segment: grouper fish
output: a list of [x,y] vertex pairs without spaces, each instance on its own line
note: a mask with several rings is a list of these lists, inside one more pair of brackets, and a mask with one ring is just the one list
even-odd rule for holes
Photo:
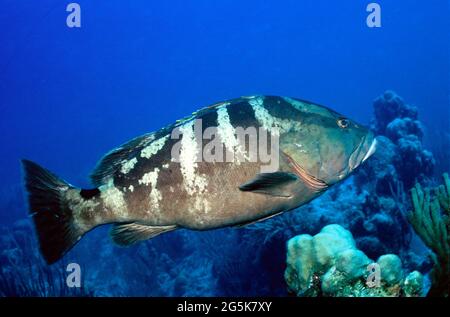
[[292,98],[272,96],[248,96],[221,102],[202,109],[187,117],[157,131],[137,137],[109,152],[100,160],[91,176],[93,188],[83,189],[75,187],[49,171],[28,160],[22,161],[30,212],[34,221],[42,255],[49,264],[56,262],[88,232],[99,225],[112,224],[111,238],[118,245],[127,246],[176,229],[206,230],[230,226],[241,226],[266,219],[294,209],[317,197],[333,185],[343,180],[374,153],[377,139],[368,129],[328,108],[314,103]]

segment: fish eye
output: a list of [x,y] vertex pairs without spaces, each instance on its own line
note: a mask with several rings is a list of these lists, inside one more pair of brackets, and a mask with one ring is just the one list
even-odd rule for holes
[[346,128],[349,126],[349,120],[345,118],[339,118],[337,121],[337,125],[341,128],[345,129]]

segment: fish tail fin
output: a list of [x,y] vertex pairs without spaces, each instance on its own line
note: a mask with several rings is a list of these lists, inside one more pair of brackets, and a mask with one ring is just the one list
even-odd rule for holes
[[25,186],[28,194],[29,212],[33,218],[39,242],[41,252],[47,263],[51,264],[59,260],[66,252],[72,248],[81,237],[84,232],[77,226],[74,223],[73,213],[66,201],[65,197],[68,190],[75,188],[58,177],[56,175],[33,162],[28,160],[22,160],[24,174]]

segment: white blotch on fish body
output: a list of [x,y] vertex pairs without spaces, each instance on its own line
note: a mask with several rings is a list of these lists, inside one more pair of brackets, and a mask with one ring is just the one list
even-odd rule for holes
[[124,198],[124,193],[114,186],[112,177],[106,184],[99,187],[100,192],[101,192],[100,196],[106,208],[111,212],[115,214],[119,218],[126,218],[128,215],[128,211],[126,202]]
[[132,185],[131,184],[128,188],[129,191],[132,192],[134,191],[134,186]]
[[296,131],[300,131],[302,127],[298,121],[285,119],[281,119],[277,117],[272,116],[264,106],[263,97],[256,97],[249,100],[249,104],[250,104],[254,112],[256,118],[261,125],[262,128],[274,135],[280,135],[280,133],[286,133],[293,130]]
[[166,135],[166,136],[160,138],[154,141],[144,148],[141,152],[141,157],[147,158],[148,159],[150,158],[157,153],[158,153],[158,151],[162,149],[166,141],[169,139],[170,135]]
[[187,193],[192,196],[196,193],[202,193],[206,191],[207,184],[207,180],[204,176],[197,174],[197,157],[200,151],[194,132],[194,120],[186,123],[180,127],[180,131],[182,134],[180,156],[179,155],[180,164],[180,168],[183,178],[184,182],[184,186]]
[[151,132],[146,134],[141,137],[142,139],[138,146],[145,146],[151,142],[155,139],[155,132]]
[[80,194],[80,190],[73,189],[69,189],[66,193],[65,197],[70,209],[74,212],[88,211],[93,212],[95,209],[99,204],[99,202],[93,199],[84,199]]
[[167,164],[163,164],[162,166],[165,170],[166,169],[169,167],[169,163],[165,163]]
[[226,103],[217,108],[217,120],[218,124],[217,129],[218,136],[220,137],[221,141],[225,146],[226,150],[227,150],[234,154],[234,160],[238,166],[241,163],[239,158],[246,158],[245,151],[239,142],[235,134],[235,130],[231,123],[229,115],[226,107],[230,104]]
[[95,215],[95,219],[94,219],[97,223],[101,223],[101,213],[95,208],[101,203],[95,199],[84,199],[80,194],[80,190],[73,189],[69,189],[66,193],[65,198],[68,204],[68,207],[72,210],[74,219],[74,223],[79,227],[81,231],[86,231],[90,229],[94,224],[90,224],[85,222],[84,217],[87,213]]
[[194,206],[194,210],[204,212],[202,213],[208,214],[211,210],[210,204],[208,200],[208,199],[205,198],[200,196],[197,196],[195,199]]
[[147,186],[150,185],[151,187],[150,197],[150,201],[152,206],[152,209],[159,210],[159,205],[160,201],[162,198],[162,196],[160,192],[157,188],[158,175],[160,170],[159,168],[156,168],[152,171],[144,174],[142,178],[138,181],[139,183]]
[[135,157],[129,160],[126,160],[122,161],[121,172],[123,174],[128,174],[134,167],[137,162],[137,158]]
[[298,143],[294,143],[295,146],[299,148],[299,152],[302,153],[307,153],[307,152],[303,147],[303,145]]

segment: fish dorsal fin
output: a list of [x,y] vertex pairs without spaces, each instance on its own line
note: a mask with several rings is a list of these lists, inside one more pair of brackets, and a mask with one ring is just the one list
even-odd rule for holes
[[168,134],[174,129],[189,121],[202,116],[223,106],[226,106],[242,99],[235,99],[237,100],[224,101],[205,107],[192,113],[191,115],[179,120],[172,124],[170,124],[155,132],[148,133],[135,138],[127,142],[107,153],[98,163],[91,175],[91,181],[96,186],[101,186],[108,182],[108,179],[114,175],[121,167],[123,161],[130,159],[151,143]]
[[275,172],[273,173],[260,173],[253,179],[248,182],[239,186],[240,191],[245,191],[265,194],[274,196],[283,197],[290,197],[292,191],[286,190],[286,186],[298,180],[298,178],[295,174],[291,173],[281,172]]
[[95,186],[100,186],[106,183],[108,179],[119,170],[123,161],[130,158],[141,150],[150,143],[155,140],[155,132],[139,136],[127,142],[107,153],[98,163],[96,167],[90,176],[92,181]]
[[172,127],[174,128],[182,124],[191,120],[202,116],[221,107],[223,107],[231,104],[234,100],[229,100],[231,101],[224,101],[220,102],[201,108],[200,109],[195,111],[190,115],[181,119],[177,120],[173,126]]
[[112,229],[110,234],[114,243],[121,246],[128,246],[140,241],[150,239],[160,234],[174,230],[177,228],[175,225],[165,226],[149,226],[141,224],[135,223],[128,223],[124,224],[117,224],[113,225]]

